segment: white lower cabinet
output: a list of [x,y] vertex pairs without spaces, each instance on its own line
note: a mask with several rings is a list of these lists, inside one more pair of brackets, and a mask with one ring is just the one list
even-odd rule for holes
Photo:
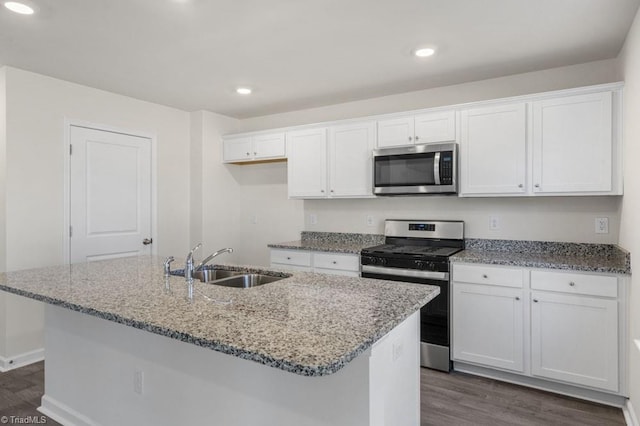
[[453,307],[454,347],[453,358],[519,372],[523,372],[524,362],[523,291],[519,289],[460,283],[454,286],[453,295],[454,307]]
[[[580,282],[580,274],[566,274],[532,271],[531,284],[531,375],[617,392],[619,388],[619,379],[618,300],[614,297],[594,297],[592,293],[598,295],[611,288],[616,289],[615,283],[611,286],[611,280],[615,281],[615,277],[601,277],[600,289],[594,282],[597,276],[587,274],[585,282]],[[567,294],[549,291],[537,291],[537,287],[544,287],[547,282],[562,278],[564,274],[567,291],[575,294]]]
[[625,306],[623,280],[615,276],[598,274],[454,263],[452,270],[452,360],[501,370],[524,376],[618,394],[625,394],[620,381],[622,365],[621,337],[626,329],[623,310]]
[[315,251],[301,250],[271,249],[271,267],[275,268],[311,272],[323,273],[337,275],[359,277],[360,261],[358,254],[335,253]]

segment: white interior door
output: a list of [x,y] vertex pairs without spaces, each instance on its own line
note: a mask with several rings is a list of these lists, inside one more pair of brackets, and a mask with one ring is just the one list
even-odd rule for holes
[[70,126],[71,151],[70,165],[70,259],[72,263],[146,254],[150,254],[151,232],[151,140],[147,138],[75,126]]

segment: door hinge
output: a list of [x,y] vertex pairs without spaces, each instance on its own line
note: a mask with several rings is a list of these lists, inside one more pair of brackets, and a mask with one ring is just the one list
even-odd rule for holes
[[73,234],[72,230],[72,226],[69,226],[69,235],[70,239],[72,236],[72,232]]
[[72,155],[72,150],[73,152],[72,148],[72,144],[70,144],[69,154]]

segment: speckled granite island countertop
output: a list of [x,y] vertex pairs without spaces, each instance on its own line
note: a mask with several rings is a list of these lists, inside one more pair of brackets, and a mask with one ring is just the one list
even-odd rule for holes
[[377,234],[362,234],[321,232],[302,231],[300,240],[269,244],[269,248],[318,251],[341,253],[359,254],[363,248],[379,245],[384,242],[384,236]]
[[534,241],[500,240],[466,239],[465,244],[465,250],[450,257],[451,262],[476,263],[525,267],[556,269],[618,274],[631,274],[630,254],[617,246],[606,244],[589,244]]
[[239,289],[195,282],[195,297],[191,302],[187,297],[187,287],[184,278],[176,276],[164,279],[161,259],[148,256],[44,268],[0,274],[0,289],[17,294],[235,356],[304,376],[322,376],[336,372],[439,293],[437,287],[377,280],[308,273],[286,273],[279,271],[226,265],[225,268],[253,272],[264,272],[289,277],[269,284],[247,289]]

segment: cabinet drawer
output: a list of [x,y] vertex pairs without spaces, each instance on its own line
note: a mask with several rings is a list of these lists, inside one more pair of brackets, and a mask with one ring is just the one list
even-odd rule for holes
[[314,253],[314,268],[335,269],[351,271],[359,271],[359,256],[352,254],[319,253]]
[[571,273],[544,271],[531,271],[531,288],[535,290],[539,290],[607,297],[617,298],[617,277],[590,274]]
[[275,250],[271,249],[271,263],[274,263],[290,265],[307,266],[311,266],[311,252],[307,251],[291,250]]
[[482,266],[453,264],[453,281],[458,282],[465,282],[469,283],[493,285],[518,288],[523,288],[523,282],[524,270],[517,268],[505,268]]

